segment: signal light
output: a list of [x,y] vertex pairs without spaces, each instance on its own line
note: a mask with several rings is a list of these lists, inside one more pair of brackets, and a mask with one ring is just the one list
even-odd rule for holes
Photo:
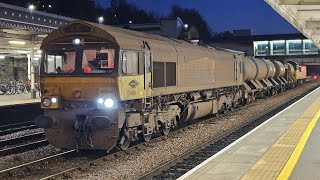
[[317,80],[317,75],[314,75],[313,78],[315,80]]

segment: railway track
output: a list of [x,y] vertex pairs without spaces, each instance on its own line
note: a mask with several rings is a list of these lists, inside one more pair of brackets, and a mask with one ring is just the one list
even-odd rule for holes
[[28,121],[30,122],[26,122],[20,123],[12,124],[0,126],[0,136],[1,136],[13,133],[20,131],[26,130],[29,129],[33,129],[37,128],[34,123],[34,121]]
[[13,176],[17,173],[21,172],[25,170],[31,170],[32,168],[33,167],[39,165],[44,165],[49,162],[52,161],[56,160],[58,158],[65,156],[70,155],[76,152],[75,150],[71,150],[64,152],[54,155],[50,156],[40,159],[30,162],[23,164],[10,168],[3,170],[0,171],[0,178],[3,178],[9,176]]
[[[20,153],[26,151],[35,149],[43,146],[48,145],[48,141],[45,138],[44,132],[40,132],[28,135],[27,135],[9,139],[4,140],[0,141],[0,147],[4,149],[1,149],[0,152],[0,156],[4,156],[12,154]],[[29,142],[27,143],[24,142]]]
[[211,139],[205,143],[190,150],[178,157],[147,173],[146,173],[136,179],[143,180],[160,180],[167,179],[165,180],[177,179],[184,174],[198,165],[204,161],[217,153],[235,141],[261,124],[276,114],[314,90],[315,88],[308,91],[297,97],[292,98],[281,104],[271,109],[263,114],[261,114],[251,119],[245,123],[220,135],[217,137]]
[[[128,150],[124,151],[115,150],[110,153],[106,155],[99,155],[99,151],[96,156],[98,157],[93,160],[88,160],[87,162],[66,170],[41,178],[41,180],[48,180],[62,178],[66,178],[71,177],[72,172],[83,171],[89,168],[96,166],[100,163],[104,163],[110,159],[124,155],[130,151],[141,147],[144,146],[149,143],[149,142],[144,143],[138,143],[128,148]],[[76,155],[76,151],[75,150],[71,150],[66,152],[51,156],[40,159],[20,165],[0,171],[0,178],[9,177],[13,177],[20,172],[26,171],[30,171],[27,173],[31,173],[32,169],[39,169],[36,167],[42,166],[43,164],[47,165],[51,162],[55,161],[58,158],[63,157],[69,155]],[[160,140],[161,136],[158,137],[150,141],[151,142]]]
[[[222,149],[230,144],[268,119],[289,105],[293,103],[315,89],[315,88],[312,89],[299,96],[288,100],[280,105],[276,106],[265,113],[255,117],[243,124],[224,133],[219,136],[214,138],[198,147],[192,149],[175,159],[137,178],[140,179],[175,179],[179,177],[208,158],[217,153]],[[105,156],[101,156],[93,160],[89,160],[79,165],[74,166],[71,168],[57,173],[53,173],[46,177],[40,178],[44,180],[46,179],[69,178],[75,172],[84,171],[88,169],[105,163],[112,158],[118,157],[127,153],[142,146],[146,147],[148,143],[141,143],[131,147],[126,151],[120,151],[114,152]],[[36,161],[17,166],[6,170],[0,171],[0,177],[11,176],[18,172],[26,170],[32,170],[34,166],[45,164],[53,160],[50,156]],[[210,121],[213,119],[211,118],[200,121],[198,119],[194,125],[206,121]],[[152,141],[157,141],[164,137],[160,137],[150,140]],[[55,159],[62,156],[55,155]],[[74,153],[76,151],[72,150],[70,152]]]

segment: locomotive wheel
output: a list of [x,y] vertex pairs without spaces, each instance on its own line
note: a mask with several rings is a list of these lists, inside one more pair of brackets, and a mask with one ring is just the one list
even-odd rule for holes
[[118,145],[121,150],[127,150],[129,148],[130,144],[130,139],[125,135],[123,136],[122,136]]
[[162,126],[161,131],[163,135],[167,136],[169,134],[170,130],[170,125],[169,127],[165,125],[167,124],[162,124]]
[[141,134],[143,141],[148,142],[151,140],[152,134],[146,134],[147,132],[146,128],[144,126],[142,129],[142,136]]
[[143,141],[148,142],[151,140],[151,134],[143,134],[142,137]]
[[245,100],[245,104],[250,104],[251,103],[251,99],[250,98],[246,98]]

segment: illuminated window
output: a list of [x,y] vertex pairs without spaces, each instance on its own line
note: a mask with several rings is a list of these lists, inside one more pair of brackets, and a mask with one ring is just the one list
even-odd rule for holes
[[271,54],[272,55],[285,55],[286,48],[285,44],[285,40],[278,40],[274,41],[270,41],[271,47],[272,47]]
[[254,51],[255,55],[260,56],[265,56],[269,54],[269,42],[267,41],[256,41],[258,42],[254,42],[254,47],[255,47]]
[[318,49],[316,45],[310,40],[308,39],[307,39],[303,40],[303,42],[304,49],[303,50],[303,54],[318,54]]
[[122,69],[124,74],[132,74],[137,75],[139,72],[138,57],[138,53],[136,52],[125,51],[123,52],[122,61]]
[[288,47],[288,55],[297,55],[302,54],[302,40],[289,40],[287,41]]

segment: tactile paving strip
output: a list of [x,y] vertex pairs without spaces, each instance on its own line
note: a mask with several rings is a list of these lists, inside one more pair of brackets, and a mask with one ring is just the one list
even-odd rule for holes
[[251,168],[241,179],[243,180],[260,179],[258,180],[269,179],[276,179],[283,168],[286,164],[291,155],[295,149],[298,143],[306,129],[309,124],[316,115],[319,110],[320,104],[320,97],[291,125],[291,126],[265,153]]

